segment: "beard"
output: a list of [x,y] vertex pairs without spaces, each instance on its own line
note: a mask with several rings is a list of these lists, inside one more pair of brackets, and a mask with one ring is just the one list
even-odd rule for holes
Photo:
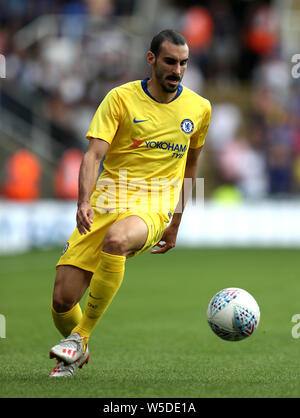
[[[182,78],[183,77],[179,77],[170,75],[166,77],[164,76],[163,72],[158,69],[156,65],[155,69],[155,74],[156,78],[160,85],[163,90],[168,93],[174,93],[178,88],[178,86]],[[179,82],[175,85],[172,85],[167,82],[169,81],[176,81]]]

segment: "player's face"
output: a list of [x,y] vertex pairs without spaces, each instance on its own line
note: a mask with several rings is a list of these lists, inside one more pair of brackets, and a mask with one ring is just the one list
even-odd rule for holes
[[154,74],[156,78],[163,90],[169,93],[175,92],[177,90],[178,86],[182,79],[187,66],[189,50],[187,45],[177,45],[173,44],[168,41],[164,41],[161,46],[160,54],[156,57],[153,67]]

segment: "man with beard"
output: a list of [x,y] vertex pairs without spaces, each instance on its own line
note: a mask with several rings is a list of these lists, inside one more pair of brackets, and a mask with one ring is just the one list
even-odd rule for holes
[[[89,141],[88,149],[83,158],[80,170],[78,208],[76,217],[77,227],[68,241],[58,262],[52,302],[52,314],[55,326],[65,338],[50,350],[50,357],[59,360],[50,375],[54,377],[71,376],[88,361],[89,355],[87,342],[96,324],[108,307],[123,280],[126,259],[158,246],[150,252],[156,254],[164,253],[175,246],[178,230],[187,196],[182,186],[185,178],[195,180],[199,156],[204,143],[211,115],[210,102],[180,84],[187,66],[189,51],[186,41],[182,35],[173,30],[164,30],[154,37],[147,55],[147,61],[152,70],[151,78],[127,83],[110,91],[98,107],[86,136]],[[87,288],[89,289],[83,314],[79,303]],[[100,162],[104,156],[103,170],[97,181]]]

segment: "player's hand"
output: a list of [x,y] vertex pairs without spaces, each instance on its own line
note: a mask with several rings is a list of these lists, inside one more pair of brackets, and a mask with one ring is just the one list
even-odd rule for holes
[[92,207],[89,202],[85,202],[78,204],[78,207],[76,217],[77,227],[79,231],[80,235],[85,234],[91,230],[91,225],[93,221],[94,213],[94,209],[93,211]]
[[160,241],[155,246],[160,248],[158,249],[152,249],[151,252],[153,254],[157,254],[164,253],[175,247],[178,230],[178,228],[171,225],[169,225],[165,230],[163,235]]

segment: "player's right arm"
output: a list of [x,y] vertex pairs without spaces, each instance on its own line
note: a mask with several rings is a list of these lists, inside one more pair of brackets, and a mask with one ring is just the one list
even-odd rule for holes
[[79,186],[78,205],[76,217],[77,225],[80,234],[85,234],[90,230],[93,220],[94,212],[90,203],[90,198],[95,184],[97,180],[100,163],[110,145],[106,141],[96,138],[90,138],[87,152],[84,154],[79,173]]

